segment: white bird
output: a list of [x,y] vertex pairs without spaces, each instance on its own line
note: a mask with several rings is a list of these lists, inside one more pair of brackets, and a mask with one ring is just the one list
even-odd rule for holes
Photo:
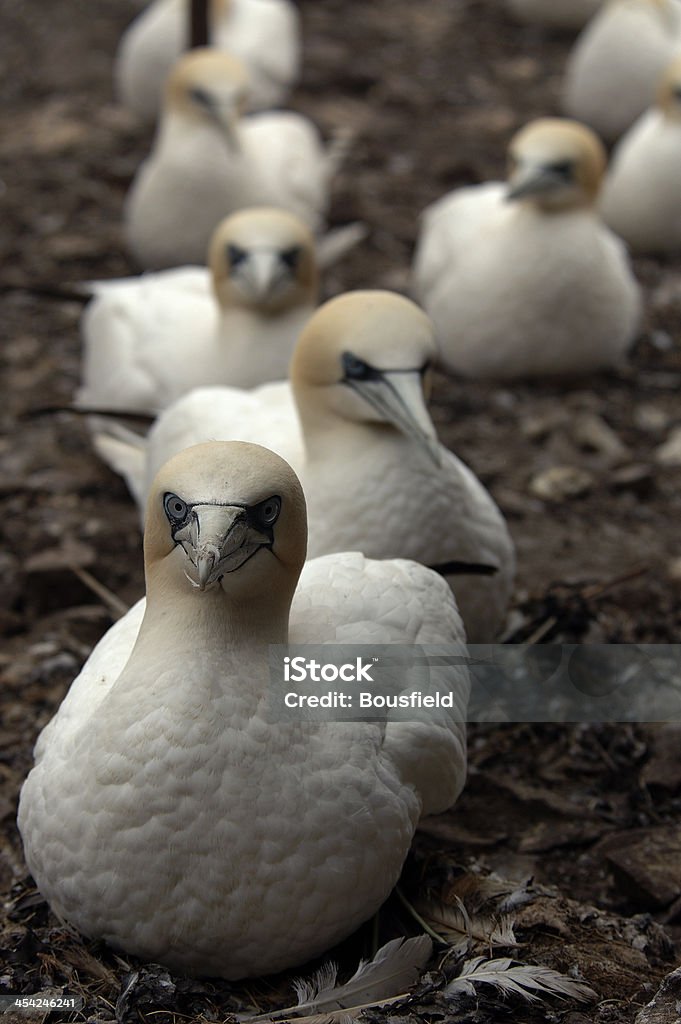
[[84,344],[83,383],[75,399],[80,407],[95,409],[117,409],[155,414],[198,385],[223,384],[246,387],[286,377],[294,344],[316,305],[318,277],[314,239],[308,228],[296,217],[284,211],[265,207],[242,210],[222,221],[213,234],[208,254],[209,268],[189,267],[146,274],[138,277],[93,284],[94,299],[86,308],[80,325]]
[[[463,627],[446,584],[432,572],[410,562],[369,562],[357,553],[328,556],[305,566],[305,505],[301,487],[290,467],[273,453],[252,445],[212,443],[185,451],[161,469],[150,495],[145,536],[146,601],[139,602],[100,640],[55,717],[38,738],[34,766],[22,789],[18,818],[28,866],[54,912],[90,937],[99,937],[118,949],[184,972],[237,978],[273,972],[306,961],[345,937],[376,911],[396,883],[420,815],[442,812],[456,800],[465,779],[465,713],[469,678],[463,665],[432,671],[425,692],[451,694],[452,708],[409,713],[391,711],[386,721],[307,721],[293,713],[285,720],[273,696],[269,667],[269,644],[434,644],[464,659]],[[418,683],[405,672],[398,689],[416,693]],[[312,688],[319,696],[334,688],[323,682]]]
[[[284,100],[298,77],[300,68],[300,19],[295,5],[287,0],[213,0],[209,6],[211,43],[217,48],[241,60],[247,69],[249,85],[248,105],[251,110],[265,109],[277,106]],[[189,33],[189,0],[154,0],[135,19],[121,37],[114,64],[115,92],[122,104],[147,123],[156,119],[161,103],[164,82],[174,63],[186,47]]]
[[213,227],[228,214],[244,207],[266,205],[281,207],[298,216],[316,233],[322,232],[331,180],[349,141],[341,135],[325,149],[315,124],[295,112],[270,112],[241,117],[248,89],[244,66],[222,52],[209,48],[198,48],[182,56],[167,79],[165,103],[150,156],[141,165],[128,193],[124,212],[128,245],[135,260],[147,270],[202,261]]
[[[107,463],[124,476],[141,506],[158,466],[184,447],[215,438],[252,441],[277,451],[293,465],[303,482],[308,508],[310,556],[355,549],[372,558],[406,557],[439,569],[452,584],[470,642],[492,641],[504,622],[515,573],[513,547],[503,517],[487,491],[463,462],[440,444],[425,403],[423,378],[435,352],[432,325],[417,305],[394,293],[362,290],[340,296],[321,306],[308,323],[294,351],[289,383],[271,384],[247,393],[230,388],[198,388],[163,412],[145,440],[118,427],[117,436],[98,435],[95,446]],[[461,563],[474,567],[469,574],[460,574]],[[480,565],[494,571],[480,576]]]
[[510,175],[508,183],[496,182],[458,189],[425,209],[414,259],[413,292],[434,321],[443,364],[449,371],[469,377],[517,378],[531,376],[588,373],[617,364],[633,341],[640,316],[640,291],[631,270],[624,246],[602,222],[594,206],[605,164],[605,151],[595,135],[582,125],[559,119],[540,119],[524,127],[510,142]]
[[681,58],[670,66],[661,81],[656,105],[642,115],[620,141],[613,153],[601,195],[600,209],[605,221],[623,238],[633,251],[653,253],[681,252]]
[[613,142],[652,104],[660,75],[677,54],[681,54],[681,4],[676,0],[609,0],[588,24],[575,42],[566,66],[563,88],[563,108],[567,114],[591,126],[606,142]]
[[603,0],[506,0],[506,5],[510,12],[521,21],[550,28],[573,30],[581,29],[586,23],[601,7]]

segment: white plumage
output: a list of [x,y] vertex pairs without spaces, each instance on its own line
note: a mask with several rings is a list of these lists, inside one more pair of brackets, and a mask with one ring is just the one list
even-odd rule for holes
[[[277,106],[284,100],[298,77],[300,65],[300,25],[296,7],[287,0],[214,0],[209,6],[212,45],[242,61],[248,72],[248,109],[259,110]],[[164,82],[174,63],[188,45],[190,0],[154,0],[135,19],[122,36],[116,54],[114,73],[117,96],[124,105],[147,123],[156,119],[161,103]]]
[[681,4],[676,0],[609,0],[589,23],[576,41],[567,63],[563,87],[563,107],[567,114],[591,126],[607,143],[616,140],[653,102],[657,83],[662,72],[681,50]]
[[605,220],[626,242],[633,251],[654,253],[681,252],[681,60],[676,60],[660,81],[657,104],[640,117],[620,141],[613,153],[601,196],[600,209]]
[[301,218],[314,232],[322,232],[331,180],[344,151],[347,139],[325,148],[315,124],[295,112],[270,112],[241,117],[247,91],[246,73],[239,63],[215,49],[196,49],[183,56],[175,65],[166,85],[166,99],[151,154],[139,168],[126,199],[125,214],[127,241],[134,259],[147,270],[202,261],[214,226],[227,214],[248,206],[265,205],[281,207]]
[[305,555],[305,507],[300,485],[288,466],[270,452],[253,446],[212,443],[183,453],[160,471],[149,501],[145,539],[146,596],[99,643],[36,747],[36,764],[20,794],[19,820],[28,866],[54,911],[91,937],[101,937],[117,948],[186,972],[235,978],[267,973],[304,962],[346,936],[378,908],[396,882],[420,814],[442,811],[456,799],[465,778],[465,708],[469,684],[465,667],[448,668],[446,688],[455,706],[405,721],[392,712],[386,723],[281,721],[269,708],[269,643],[435,643],[463,655],[463,630],[448,588],[434,573],[408,562],[369,562],[358,554],[333,555],[308,564],[298,582]]
[[552,28],[576,30],[582,28],[585,24],[597,11],[601,6],[604,0],[506,0],[506,5],[512,14],[524,22]]
[[623,245],[602,222],[594,206],[605,163],[605,152],[595,136],[582,125],[558,119],[543,119],[526,126],[510,142],[511,173],[508,184],[491,183],[459,189],[425,209],[414,260],[413,291],[434,321],[444,367],[452,372],[471,377],[511,378],[544,375],[587,373],[617,364],[633,340],[640,317],[640,294]]
[[147,274],[140,277],[93,284],[94,300],[87,306],[81,324],[84,346],[83,383],[76,396],[77,404],[85,408],[118,409],[155,414],[192,388],[205,384],[230,384],[243,388],[286,377],[291,354],[299,334],[315,308],[318,279],[314,239],[306,226],[291,214],[272,208],[253,208],[233,214],[215,229],[208,256],[209,268],[188,267]]
[[[303,482],[308,508],[309,529],[308,552],[313,557],[333,551],[360,550],[371,558],[404,557],[441,568],[453,586],[470,641],[483,642],[493,639],[504,620],[515,574],[513,547],[502,516],[489,494],[467,467],[439,443],[424,401],[422,377],[435,351],[431,325],[420,309],[407,299],[389,292],[352,292],[327,302],[311,318],[297,345],[291,367],[291,384],[272,384],[249,393],[227,388],[197,389],[161,414],[145,442],[133,435],[97,437],[100,455],[127,479],[131,490],[142,505],[157,468],[176,452],[189,445],[215,438],[257,442],[277,451],[293,465]],[[494,575],[461,574],[446,565],[455,561],[494,568]]]

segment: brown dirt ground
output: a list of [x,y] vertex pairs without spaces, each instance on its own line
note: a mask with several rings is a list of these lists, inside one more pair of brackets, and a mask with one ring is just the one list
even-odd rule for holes
[[[126,488],[92,455],[83,421],[66,412],[36,416],[37,408],[68,405],[79,375],[78,303],[69,290],[76,281],[130,273],[121,243],[120,212],[125,191],[149,140],[112,101],[109,69],[116,40],[139,6],[132,0],[6,1],[0,10],[0,58],[4,95],[0,116],[3,373],[0,497],[3,544],[0,625],[3,636],[0,744],[0,885],[4,906],[0,930],[0,992],[51,990],[66,984],[85,993],[88,1019],[121,1019],[222,1019],[251,993],[264,1008],[280,987],[207,985],[142,972],[122,999],[121,986],[131,964],[57,926],[27,881],[14,819],[17,790],[30,765],[32,744],[112,614],[87,574],[128,604],[141,593],[140,537]],[[518,882],[532,877],[538,896],[517,912],[518,959],[580,973],[599,994],[599,1002],[584,1009],[552,1000],[548,1009],[525,1009],[490,997],[446,1007],[427,991],[411,1005],[372,1017],[629,1023],[676,960],[671,942],[681,934],[680,830],[681,757],[676,727],[507,725],[472,729],[470,783],[456,811],[427,827],[416,842],[404,883],[412,896],[426,885],[450,897],[457,880],[492,870]],[[679,420],[678,393],[681,376],[681,262],[640,259],[635,264],[647,297],[647,316],[627,370],[580,383],[492,387],[438,378],[433,409],[443,438],[486,481],[508,518],[518,549],[515,637],[604,642],[674,643],[679,632],[681,469],[658,466],[652,454]],[[365,220],[370,237],[329,276],[328,294],[359,286],[404,288],[420,210],[446,189],[503,174],[505,143],[514,129],[534,116],[554,111],[569,38],[519,26],[503,13],[500,0],[379,0],[360,5],[337,0],[302,0],[306,74],[291,103],[329,131],[336,125],[355,125],[359,137],[335,193],[332,221]],[[594,475],[589,493],[549,505],[532,496],[528,482],[553,463],[581,467]],[[586,412],[602,417],[627,448],[619,465],[583,444],[578,426]],[[382,923],[386,933],[409,926],[393,908]],[[344,949],[351,964],[361,949],[357,942]]]

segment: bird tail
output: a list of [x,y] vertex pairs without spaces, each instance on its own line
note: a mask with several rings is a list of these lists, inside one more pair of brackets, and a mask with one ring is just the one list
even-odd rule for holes
[[110,468],[123,477],[139,508],[143,508],[145,500],[146,464],[145,438],[120,424],[95,417],[91,417],[91,424],[94,447],[97,453]]
[[367,237],[369,229],[367,225],[362,222],[357,221],[330,230],[318,240],[316,252],[318,265],[321,270],[326,269],[340,260],[353,248]]
[[328,179],[330,182],[338,172],[346,160],[358,135],[354,129],[347,127],[335,128],[326,149],[326,163]]

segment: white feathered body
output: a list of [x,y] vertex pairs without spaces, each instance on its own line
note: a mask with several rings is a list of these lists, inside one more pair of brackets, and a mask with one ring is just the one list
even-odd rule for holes
[[614,142],[653,103],[658,80],[667,66],[681,51],[681,5],[675,0],[670,0],[659,6],[649,0],[621,0],[605,4],[600,12],[591,20],[577,40],[568,60],[563,87],[563,106],[566,114],[591,126],[605,141]]
[[[300,59],[300,34],[299,19],[295,6],[287,0],[231,0],[211,25],[212,45],[243,61],[249,75],[249,108],[256,111],[277,106],[284,100],[299,73]],[[157,117],[164,83],[174,63],[188,44],[189,20],[189,0],[154,0],[132,23],[121,38],[115,60],[114,73],[117,94],[122,103],[143,120],[151,122]]]
[[507,7],[516,17],[525,22],[553,28],[568,29],[580,29],[597,12],[604,0],[506,0]]
[[201,267],[185,267],[92,285],[94,296],[83,314],[81,326],[84,348],[82,383],[75,400],[83,407],[157,413],[191,389],[204,385],[230,384],[237,387],[253,387],[267,381],[285,378],[296,339],[315,308],[310,302],[272,315],[254,309],[234,306],[222,311],[213,293],[209,271]]
[[[448,807],[459,793],[465,776],[464,713],[468,688],[466,669],[450,669],[456,708],[420,722],[314,723],[273,721],[268,708],[267,651],[211,649],[202,630],[171,630],[163,638],[144,630],[133,650],[145,609],[141,601],[102,639],[36,746],[36,764],[22,790],[19,818],[28,864],[50,905],[88,936],[100,936],[116,947],[188,972],[236,978],[272,972],[308,960],[351,932],[382,904],[398,877],[420,814]],[[410,563],[369,563],[357,554],[314,561],[305,568],[291,614],[291,642],[462,643],[462,627],[446,586],[433,574]],[[195,602],[210,602],[211,594],[193,595]]]
[[237,127],[239,150],[234,149],[213,123],[191,120],[170,112],[161,125],[153,151],[140,167],[126,199],[125,214],[127,242],[136,261],[147,270],[203,262],[214,227],[229,213],[251,206],[278,206],[300,217],[314,232],[322,229],[335,160],[325,149],[317,128],[306,118],[294,112],[271,112],[241,118]]
[[621,236],[633,251],[657,253],[681,250],[681,120],[666,117],[657,107],[645,112],[622,139],[613,154],[600,199],[600,210],[607,224]]
[[639,289],[630,269],[625,247],[588,207],[547,213],[528,203],[507,202],[505,183],[492,183],[460,189],[426,209],[414,261],[414,294],[434,321],[445,368],[468,377],[510,378],[560,374],[582,374],[612,366],[620,360],[633,340],[640,316]]
[[142,509],[152,480],[160,466],[181,449],[209,440],[242,440],[260,444],[280,454],[295,469],[303,484],[308,510],[308,557],[359,549],[369,558],[408,558],[435,567],[454,560],[499,567],[499,572],[490,576],[449,576],[470,642],[489,642],[498,634],[510,598],[514,573],[514,551],[503,517],[486,489],[457,457],[441,445],[442,465],[436,468],[427,454],[392,428],[377,431],[347,423],[316,450],[306,450],[290,385],[284,381],[244,393],[230,388],[197,389],[166,410],[153,425],[145,445],[126,444],[111,438],[99,438],[98,449],[103,458],[124,476]]

